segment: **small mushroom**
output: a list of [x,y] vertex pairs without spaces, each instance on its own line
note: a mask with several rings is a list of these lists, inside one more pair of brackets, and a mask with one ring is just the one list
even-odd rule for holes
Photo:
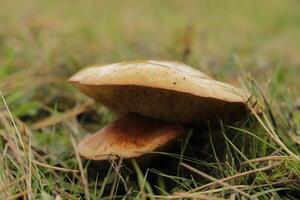
[[184,129],[178,125],[163,122],[140,116],[132,114],[123,117],[109,124],[98,132],[84,138],[78,146],[78,150],[81,156],[87,159],[94,160],[104,160],[122,158],[134,158],[158,149],[164,146],[184,133]]
[[78,147],[80,155],[88,159],[99,160],[116,159],[117,157],[128,158],[137,157],[163,146],[183,134],[183,128],[175,124],[192,124],[201,125],[206,124],[208,120],[212,123],[217,123],[221,120],[233,122],[240,119],[246,113],[245,96],[244,92],[228,84],[214,80],[205,74],[186,65],[175,62],[159,61],[150,61],[145,61],[123,62],[100,67],[98,66],[87,68],[80,71],[71,77],[69,81],[73,84],[82,92],[121,114],[134,113],[139,115],[128,115],[108,125],[94,135],[88,136],[80,142]]

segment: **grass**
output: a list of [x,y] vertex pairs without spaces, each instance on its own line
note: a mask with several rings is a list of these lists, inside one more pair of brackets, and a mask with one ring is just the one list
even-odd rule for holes
[[[299,109],[300,41],[300,6],[298,2],[290,0],[285,1],[273,0],[243,2],[231,0],[225,2],[215,1],[88,1],[45,1],[29,0],[25,2],[14,0],[2,0],[0,11],[0,87],[1,94],[0,105],[0,199],[127,199],[158,199],[194,198],[199,199],[298,199],[300,195],[300,113]],[[146,166],[138,160],[123,160],[112,162],[106,166],[80,159],[76,152],[76,142],[86,134],[96,131],[116,117],[102,105],[96,105],[66,82],[68,77],[83,67],[97,63],[104,64],[133,59],[160,59],[181,61],[202,70],[217,79],[246,87],[256,101],[261,112],[233,125],[223,124],[220,130],[202,130],[192,129],[189,136],[178,141],[180,148],[173,152],[156,152],[157,160]]]

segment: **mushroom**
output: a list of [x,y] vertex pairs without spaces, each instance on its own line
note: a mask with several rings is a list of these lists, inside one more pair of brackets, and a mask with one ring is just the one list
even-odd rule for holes
[[180,126],[175,124],[167,123],[136,115],[132,114],[129,114],[109,124],[96,133],[86,137],[82,140],[78,146],[78,150],[83,158],[94,160],[113,160],[119,158],[131,158],[138,157],[146,153],[152,152],[154,150],[158,149],[184,133],[184,129]]
[[182,135],[182,130],[175,127],[169,123],[201,125],[205,124],[209,121],[211,123],[217,123],[221,120],[231,122],[239,120],[246,113],[245,94],[243,91],[228,84],[217,81],[205,74],[186,65],[175,62],[159,61],[150,60],[146,61],[121,62],[105,66],[96,66],[84,69],[72,76],[69,81],[82,92],[100,102],[104,105],[121,114],[134,113],[156,120],[160,120],[166,122],[156,122],[136,116],[124,117],[109,125],[94,135],[86,137],[79,145],[79,153],[84,157],[91,159],[108,159],[110,154],[114,154],[113,159],[117,156],[127,158],[139,156],[146,152],[152,151],[179,136]]

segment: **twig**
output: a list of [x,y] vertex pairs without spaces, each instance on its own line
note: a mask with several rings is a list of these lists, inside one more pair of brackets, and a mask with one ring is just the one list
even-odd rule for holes
[[[260,172],[265,171],[271,169],[277,165],[278,165],[278,163],[276,164],[260,168],[254,169],[255,170],[250,170],[245,172],[234,174],[236,175],[226,177],[221,179],[218,180],[222,182],[223,182],[231,180],[238,178],[239,178],[250,175],[251,174]],[[191,190],[188,192],[191,192],[199,190],[216,185],[219,183],[213,182],[206,184]]]
[[153,197],[151,198],[160,199],[174,199],[191,198],[195,198],[201,200],[223,200],[225,199],[221,198],[210,196],[205,195],[196,193],[192,194],[176,195],[162,196],[164,195],[151,195],[147,194],[146,196],[150,198]]
[[68,172],[72,172],[77,173],[80,171],[78,170],[70,169],[59,167],[54,166],[43,163],[40,162],[35,160],[31,160],[32,162],[40,166],[51,169],[59,171]]
[[245,165],[245,164],[257,162],[272,161],[278,161],[289,160],[293,159],[289,156],[265,156],[267,157],[262,157],[249,160],[245,161],[246,162],[241,163],[241,165]]
[[88,101],[78,106],[76,106],[72,109],[64,113],[57,115],[53,115],[47,118],[41,120],[35,123],[32,127],[34,129],[39,129],[48,127],[53,125],[64,121],[80,114],[86,111],[90,106],[94,104],[94,101]]
[[256,199],[258,199],[241,190],[232,186],[227,183],[224,182],[209,175],[202,172],[191,166],[184,163],[181,163],[179,164],[186,168],[195,173],[196,173],[201,176],[217,183],[235,191],[246,197],[247,197],[252,200]]
[[[27,159],[25,160],[27,163],[27,169],[24,170],[26,170],[28,174],[27,176],[26,183],[27,189],[28,191],[32,191],[32,169],[31,154],[32,156],[31,151],[31,138],[29,135],[29,140],[27,146],[27,151],[28,149],[27,155]],[[31,192],[27,193],[27,199],[32,199],[32,195]],[[26,133],[26,130],[24,126],[23,125],[24,133]],[[24,150],[25,152],[25,149]]]
[[79,169],[85,192],[85,196],[86,200],[90,200],[90,197],[89,192],[87,179],[86,179],[83,168],[80,157],[78,153],[78,150],[74,139],[72,135],[70,135],[72,144],[73,146],[76,158],[79,168]]
[[[123,162],[123,158],[120,158],[118,164],[115,169],[116,174],[117,174],[116,178],[115,178],[112,186],[111,191],[109,198],[110,199],[114,199],[113,197],[115,196],[117,191],[116,192],[116,188],[119,183],[119,182],[121,175],[119,176],[121,166]],[[114,163],[112,163],[112,166],[114,166]]]

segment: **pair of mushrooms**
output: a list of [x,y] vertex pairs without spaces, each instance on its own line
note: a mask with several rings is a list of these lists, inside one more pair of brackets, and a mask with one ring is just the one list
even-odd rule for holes
[[138,157],[162,147],[173,140],[185,134],[185,129],[179,124],[199,125],[203,125],[208,122],[213,123],[217,123],[221,120],[232,122],[239,120],[246,112],[245,93],[241,90],[225,83],[217,81],[201,72],[181,63],[173,62],[148,60],[144,61],[123,62],[100,67],[97,66],[84,69],[72,76],[69,80],[77,89],[111,109],[123,115],[121,118],[109,124],[98,132],[86,137],[79,143],[78,148],[79,154],[86,159],[97,160],[104,160],[122,158],[124,159]]

